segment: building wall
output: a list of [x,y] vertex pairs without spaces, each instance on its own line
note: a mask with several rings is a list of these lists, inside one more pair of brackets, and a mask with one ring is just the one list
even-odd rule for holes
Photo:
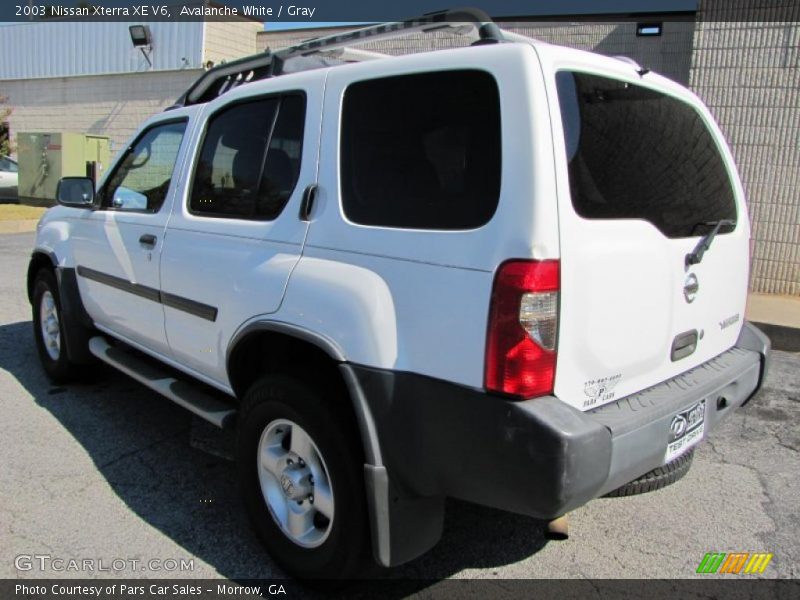
[[203,63],[210,61],[218,65],[222,60],[229,61],[256,53],[258,51],[256,40],[257,33],[263,31],[263,24],[250,21],[236,21],[224,22],[210,21],[205,23],[205,39],[203,55]]
[[129,23],[105,22],[66,22],[62,21],[23,23],[0,28],[0,97],[7,97],[7,106],[14,110],[9,120],[11,137],[22,131],[91,133],[111,137],[114,151],[120,149],[145,118],[171,105],[203,73],[202,66],[209,60],[218,63],[224,60],[232,60],[256,52],[256,34],[263,29],[263,24],[247,20],[228,22],[149,22],[153,41],[151,68],[138,49],[133,48],[128,31]]
[[[702,0],[694,40],[693,58],[690,75],[690,87],[708,104],[728,139],[741,174],[748,201],[752,225],[753,253],[751,272],[751,290],[763,293],[800,295],[800,45],[800,4],[784,2],[761,3],[762,10],[746,10],[723,0]],[[766,13],[778,4],[785,5],[783,14]],[[770,19],[788,19],[782,22]]]
[[201,67],[204,22],[148,22],[151,33],[152,49],[149,54],[151,67],[139,49],[133,47],[128,27],[136,23],[120,22],[76,22],[53,20],[6,25],[0,28],[0,80],[137,72]]
[[8,98],[8,106],[14,108],[9,120],[12,138],[19,132],[68,132],[91,133],[111,137],[113,154],[120,149],[146,118],[169,107],[202,72],[201,70],[182,70],[110,75],[0,81],[0,93]]

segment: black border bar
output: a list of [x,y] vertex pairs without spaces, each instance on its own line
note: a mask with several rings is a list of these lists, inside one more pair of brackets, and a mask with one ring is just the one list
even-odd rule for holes
[[[380,23],[415,18],[432,12],[459,7],[470,7],[485,11],[496,21],[604,21],[637,20],[650,16],[662,21],[683,20],[697,13],[700,21],[800,22],[800,10],[795,0],[650,0],[564,0],[556,3],[546,0],[484,0],[440,2],[433,0],[347,0],[313,0],[297,3],[272,0],[162,0],[155,2],[140,0],[93,0],[87,3],[80,0],[15,0],[0,3],[0,22],[22,22],[49,20],[148,22],[159,21],[237,21],[311,23]],[[297,8],[307,9],[298,13]]]
[[310,598],[378,598],[391,600],[418,597],[426,600],[477,599],[529,600],[534,599],[645,599],[652,600],[714,599],[793,600],[800,595],[799,580],[750,578],[746,576],[710,576],[692,579],[665,580],[621,579],[573,579],[569,580],[535,579],[381,579],[332,582],[319,581],[308,583],[285,579],[260,580],[192,579],[121,579],[113,578],[91,579],[0,579],[0,595],[4,600],[23,599],[83,600],[87,598],[119,599],[192,598],[198,600],[246,599],[267,598],[281,599]]

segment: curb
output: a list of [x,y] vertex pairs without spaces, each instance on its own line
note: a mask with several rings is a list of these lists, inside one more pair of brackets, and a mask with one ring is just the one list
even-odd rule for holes
[[34,232],[39,221],[39,219],[27,219],[25,220],[20,220],[0,221],[0,234],[6,234],[21,233]]
[[800,352],[800,329],[791,327],[753,321],[751,322],[757,327],[768,337],[772,343],[772,349],[775,350],[791,352]]

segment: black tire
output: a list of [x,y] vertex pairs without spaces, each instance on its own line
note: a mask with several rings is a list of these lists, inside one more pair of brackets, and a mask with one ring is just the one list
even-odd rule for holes
[[636,479],[605,495],[605,497],[623,497],[641,494],[661,489],[671,484],[676,482],[685,476],[691,466],[694,454],[694,448],[670,462],[647,473]]
[[[47,375],[54,383],[63,383],[77,378],[83,374],[81,367],[71,362],[68,356],[64,333],[66,317],[62,311],[59,293],[54,273],[48,269],[42,269],[37,273],[33,286],[32,317],[34,335],[40,360]],[[42,329],[41,318],[41,305],[47,293],[53,301],[58,320],[58,327],[60,346],[56,357],[51,356],[47,348]]]
[[[258,536],[277,564],[290,575],[298,579],[337,580],[349,579],[360,574],[362,567],[368,566],[369,534],[363,474],[364,461],[357,429],[341,403],[307,384],[287,375],[268,375],[256,382],[245,395],[239,415],[236,452],[239,481],[246,509]],[[261,489],[258,462],[259,443],[263,432],[277,420],[288,420],[300,426],[310,437],[322,456],[327,469],[333,493],[335,509],[329,532],[321,545],[311,548],[302,547],[285,534],[270,511]]]

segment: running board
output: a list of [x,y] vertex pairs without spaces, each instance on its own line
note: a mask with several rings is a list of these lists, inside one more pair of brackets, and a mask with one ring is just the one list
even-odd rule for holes
[[187,381],[178,379],[146,360],[141,359],[118,347],[110,345],[104,338],[97,336],[89,340],[89,350],[93,355],[191,412],[218,427],[225,428],[233,422],[236,410]]

